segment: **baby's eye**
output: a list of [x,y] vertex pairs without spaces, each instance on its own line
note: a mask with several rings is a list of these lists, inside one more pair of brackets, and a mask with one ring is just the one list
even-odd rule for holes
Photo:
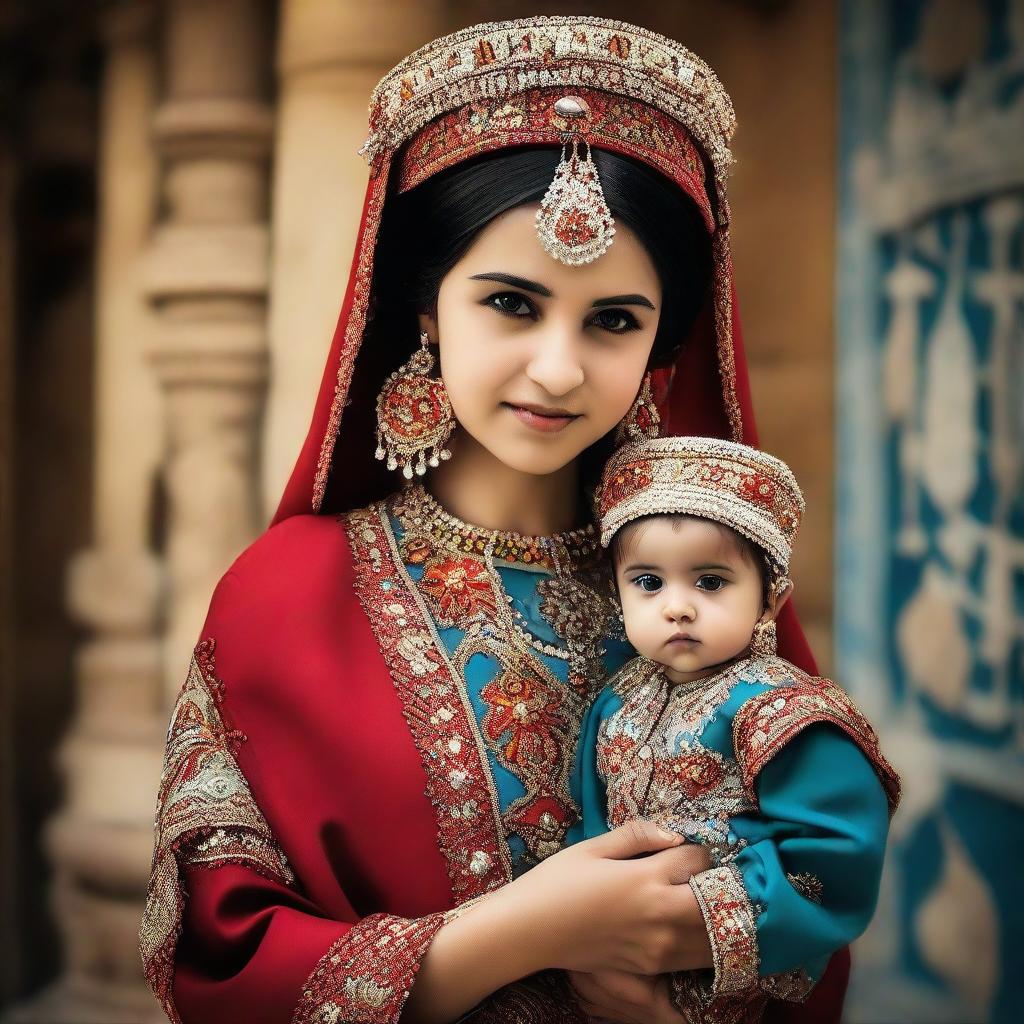
[[652,574],[644,574],[635,578],[632,582],[642,590],[649,593],[653,593],[659,591],[663,584],[662,579],[656,575]]
[[727,581],[723,578],[715,574],[703,574],[696,582],[696,586],[700,589],[710,592],[716,592],[722,589],[726,585]]
[[504,315],[513,317],[534,316],[533,306],[522,294],[515,292],[495,293],[487,298],[486,303]]

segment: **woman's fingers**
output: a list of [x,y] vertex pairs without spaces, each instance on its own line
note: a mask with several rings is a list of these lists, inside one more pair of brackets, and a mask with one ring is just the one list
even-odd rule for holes
[[584,842],[591,852],[599,856],[611,859],[626,859],[644,854],[663,850],[680,844],[682,840],[678,834],[659,827],[649,821],[642,819],[635,819],[607,833]]
[[658,867],[663,867],[665,872],[663,876],[668,883],[674,885],[685,884],[694,875],[708,869],[712,865],[706,847],[691,843],[685,843],[677,848],[662,851],[651,860],[657,862]]
[[668,995],[667,981],[662,978],[651,978],[618,971],[605,971],[592,974],[569,972],[569,978],[585,1010],[591,1017],[628,1024],[684,1024],[684,1019],[672,1005]]
[[[597,973],[568,972],[569,979],[585,1012],[592,1018],[626,1024],[644,1024],[643,1008],[621,994],[623,988],[630,990],[628,979],[635,977],[624,972],[605,971]],[[641,999],[646,994],[641,990]]]

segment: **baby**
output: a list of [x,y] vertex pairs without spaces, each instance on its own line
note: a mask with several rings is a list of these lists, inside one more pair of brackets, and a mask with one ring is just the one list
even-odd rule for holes
[[636,818],[647,818],[707,847],[712,866],[688,881],[708,929],[714,968],[670,975],[672,1002],[688,1021],[759,1021],[768,998],[805,1000],[833,953],[865,930],[876,904],[889,818],[899,798],[899,778],[881,754],[874,731],[842,689],[831,681],[809,675],[775,654],[775,621],[793,589],[787,574],[792,544],[805,504],[789,467],[777,459],[744,445],[707,438],[669,437],[629,445],[616,451],[605,470],[599,496],[601,543],[610,546],[626,634],[639,654],[619,671],[593,704],[581,733],[576,779],[583,806],[582,839]]

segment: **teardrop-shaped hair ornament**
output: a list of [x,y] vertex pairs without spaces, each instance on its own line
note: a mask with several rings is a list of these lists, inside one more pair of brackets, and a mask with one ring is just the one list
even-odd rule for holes
[[585,155],[580,156],[580,139],[576,135],[565,144],[552,181],[542,201],[536,217],[537,232],[544,250],[553,258],[566,265],[577,266],[592,262],[606,252],[614,240],[615,229],[613,217],[606,201],[589,145],[584,142]]

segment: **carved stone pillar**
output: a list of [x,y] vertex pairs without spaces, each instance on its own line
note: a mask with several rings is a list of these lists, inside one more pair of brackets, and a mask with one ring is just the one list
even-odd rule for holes
[[151,355],[163,391],[167,439],[166,454],[168,610],[165,655],[167,695],[178,690],[217,580],[257,531],[256,438],[267,373],[265,317],[268,281],[267,168],[272,132],[272,111],[266,100],[269,66],[264,4],[258,0],[171,0],[165,8],[165,94],[155,119],[155,140],[166,169],[162,191],[167,214],[155,235],[147,263],[147,288],[160,322]]
[[356,152],[366,137],[368,98],[377,80],[405,54],[452,28],[442,19],[443,4],[435,0],[385,0],[369,5],[347,0],[281,0],[278,59],[280,89],[273,192],[273,280],[270,319],[271,378],[263,446],[263,515],[272,515],[306,432],[326,353],[346,285],[367,179],[367,166]]
[[11,1022],[135,1022],[160,1019],[140,969],[136,934],[143,901],[152,842],[153,794],[159,772],[165,714],[161,706],[159,642],[156,631],[160,571],[147,546],[155,469],[161,445],[155,388],[142,351],[151,320],[139,284],[139,261],[152,226],[157,174],[150,141],[156,75],[151,2],[137,0],[106,8],[100,20],[106,49],[101,99],[95,353],[94,546],[80,552],[71,562],[68,578],[69,610],[93,634],[76,655],[77,713],[57,755],[64,784],[64,803],[45,829],[45,846],[54,870],[50,909],[62,940],[63,972],[51,989],[9,1014]]

